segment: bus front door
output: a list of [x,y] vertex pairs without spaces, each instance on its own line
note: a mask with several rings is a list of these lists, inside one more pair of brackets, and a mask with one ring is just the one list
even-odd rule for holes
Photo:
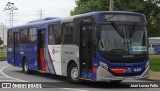
[[85,23],[81,22],[80,25],[80,77],[85,78],[92,79],[93,74],[92,67],[93,69],[92,65],[93,51],[92,52],[93,48],[93,44],[92,33],[93,26],[92,28],[92,23]]
[[14,34],[14,46],[13,50],[14,50],[13,54],[14,58],[14,66],[18,66],[20,64],[17,64],[21,62],[18,62],[19,52],[19,47],[18,49],[19,45],[18,42],[19,44],[18,36],[19,38],[19,34],[20,33],[16,32]]

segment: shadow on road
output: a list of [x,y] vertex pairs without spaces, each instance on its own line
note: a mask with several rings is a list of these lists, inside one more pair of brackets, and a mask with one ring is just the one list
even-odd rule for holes
[[[125,83],[121,82],[123,83],[118,83],[102,82],[94,82],[86,81],[76,82],[72,82],[68,81],[67,77],[54,75],[53,74],[43,73],[35,72],[30,73],[32,74],[25,74],[28,75],[32,75],[34,76],[43,78],[53,80],[53,82],[44,82],[44,79],[41,84],[45,86],[43,87],[56,88],[54,87],[67,88],[113,88],[111,89],[116,88],[129,88],[130,86],[130,84]],[[22,71],[18,70],[19,71],[15,70],[13,71],[21,74],[24,74]],[[57,81],[59,82],[55,82],[55,80]],[[40,83],[39,81],[38,83]]]

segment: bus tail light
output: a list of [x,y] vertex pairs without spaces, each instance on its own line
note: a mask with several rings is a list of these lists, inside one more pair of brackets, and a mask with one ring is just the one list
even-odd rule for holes
[[118,69],[111,69],[111,71],[113,71],[115,73],[123,73],[124,71],[124,69],[122,68]]
[[94,74],[95,73],[97,72],[97,68],[94,68],[92,69]]

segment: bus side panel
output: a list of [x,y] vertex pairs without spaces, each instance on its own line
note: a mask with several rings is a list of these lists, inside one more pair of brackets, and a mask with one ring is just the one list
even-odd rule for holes
[[14,53],[15,51],[14,56],[15,60],[14,58],[15,64],[15,66],[19,67],[23,67],[21,65],[20,54],[19,50],[19,46],[17,46],[16,48],[15,46]]
[[13,47],[14,41],[13,43],[14,39],[13,35],[14,31],[12,30],[8,30],[7,34],[8,32],[7,37],[7,61],[9,64],[14,66],[14,60],[13,51],[14,53]]
[[37,50],[36,45],[21,45],[20,48],[20,57],[18,61],[19,64],[22,68],[22,62],[24,57],[26,57],[28,61],[29,65],[29,69],[32,70],[38,70],[37,56]]
[[7,61],[9,64],[14,66],[14,62],[13,51],[13,45],[8,45],[7,48]]
[[62,54],[61,52],[62,56],[61,54],[62,61],[62,65],[61,63],[62,69],[62,75],[67,76],[67,67],[69,62],[72,61],[74,61],[77,65],[79,69],[79,47],[76,45],[62,45]]
[[37,51],[36,47],[37,49],[36,45],[29,45],[27,49],[29,49],[27,51],[27,55],[29,58],[28,57],[29,65],[29,69],[37,71],[38,69],[37,55]]
[[[44,58],[46,58],[46,62],[48,69],[51,74],[56,74],[55,71],[53,60],[51,58],[52,52],[50,51],[49,53],[49,47],[47,45],[46,47],[45,51],[46,49],[45,53],[46,57]],[[52,50],[51,48],[50,50]]]
[[62,75],[62,70],[61,63],[62,65],[61,54],[61,45],[48,45],[49,53],[52,61],[53,67],[54,65],[55,74],[60,75]]

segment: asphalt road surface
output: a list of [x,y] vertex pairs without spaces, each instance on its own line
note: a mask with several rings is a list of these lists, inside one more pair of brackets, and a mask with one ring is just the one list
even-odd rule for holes
[[[116,83],[100,82],[94,83],[96,82],[91,82],[73,83],[68,82],[66,77],[53,75],[52,74],[40,73],[26,74],[25,75],[22,71],[22,68],[19,68],[11,66],[5,61],[1,61],[3,62],[0,62],[0,82],[6,83],[9,82],[13,82],[17,83],[21,82],[25,83],[29,82],[29,83],[33,82],[37,83],[42,82],[48,82],[46,83],[40,83],[44,86],[48,88],[29,89],[30,91],[52,91],[50,90],[55,91],[113,91],[117,90],[122,91],[156,91],[160,91],[160,88],[127,88],[132,84],[125,83],[128,82],[137,82],[138,85],[138,82],[150,82],[152,81],[140,80],[128,80],[121,82],[123,83],[118,84]],[[2,89],[1,87],[0,91],[10,91],[8,90],[17,91],[21,91],[22,89]],[[25,90],[27,91],[28,89],[24,89],[22,90],[25,91]],[[0,87],[2,84],[3,83],[0,83]]]

